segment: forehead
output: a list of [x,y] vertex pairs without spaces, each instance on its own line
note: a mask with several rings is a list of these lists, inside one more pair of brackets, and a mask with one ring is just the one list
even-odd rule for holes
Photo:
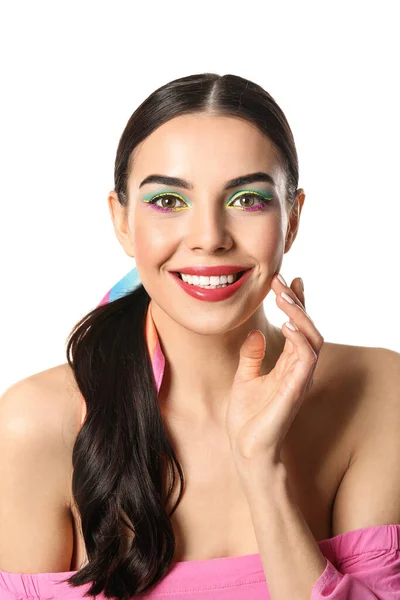
[[183,177],[193,182],[194,186],[201,185],[218,186],[225,181],[244,174],[259,171],[266,171],[271,174],[280,188],[284,183],[284,173],[278,151],[270,139],[259,130],[256,126],[241,118],[226,116],[214,116],[202,114],[193,114],[176,117],[161,125],[154,131],[136,148],[130,178],[130,186],[138,186],[142,179],[152,173]]

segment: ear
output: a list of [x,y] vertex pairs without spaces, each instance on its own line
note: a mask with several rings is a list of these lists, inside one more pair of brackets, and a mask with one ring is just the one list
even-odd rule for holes
[[303,189],[299,188],[296,192],[295,198],[292,206],[290,210],[288,221],[288,226],[286,236],[285,245],[285,249],[284,253],[287,253],[290,249],[297,235],[298,230],[300,221],[300,216],[305,199],[305,194]]
[[129,227],[128,206],[123,206],[118,199],[118,195],[114,190],[109,193],[108,200],[109,211],[111,216],[115,233],[126,254],[134,259],[134,251],[131,232]]

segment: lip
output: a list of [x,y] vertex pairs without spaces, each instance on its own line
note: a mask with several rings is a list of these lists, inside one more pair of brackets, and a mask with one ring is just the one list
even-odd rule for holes
[[222,301],[234,295],[246,282],[249,278],[253,269],[246,269],[246,272],[236,281],[232,284],[222,288],[208,289],[201,288],[187,283],[180,279],[176,272],[168,272],[187,294],[199,300],[211,302]]
[[252,267],[239,266],[235,265],[222,265],[218,266],[199,266],[183,267],[169,272],[174,273],[183,273],[191,275],[204,276],[217,276],[233,274],[251,269]]

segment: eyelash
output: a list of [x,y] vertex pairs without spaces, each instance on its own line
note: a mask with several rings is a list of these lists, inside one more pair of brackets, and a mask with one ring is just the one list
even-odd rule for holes
[[[243,197],[252,197],[257,199],[261,201],[261,204],[256,207],[233,207],[246,212],[253,212],[263,210],[272,202],[273,198],[269,197],[264,197],[263,195],[253,192],[243,192],[235,198],[230,202],[233,202]],[[178,212],[182,210],[187,210],[184,208],[167,208],[161,207],[155,204],[159,200],[166,197],[169,198],[169,197],[177,199],[183,201],[180,197],[174,194],[168,193],[161,193],[163,194],[158,194],[150,200],[146,200],[145,202],[151,204],[154,209],[165,213]],[[231,207],[231,204],[227,206]]]

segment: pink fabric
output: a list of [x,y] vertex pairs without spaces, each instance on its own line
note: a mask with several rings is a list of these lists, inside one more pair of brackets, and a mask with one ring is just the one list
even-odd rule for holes
[[[359,529],[343,533],[329,539],[318,542],[319,548],[327,560],[326,568],[313,587],[311,600],[400,600],[400,523]],[[260,554],[175,563],[164,577],[146,598],[164,598],[170,600],[270,600]],[[0,600],[85,600],[84,594],[91,584],[73,588],[63,581],[77,571],[31,574],[11,573],[0,570]],[[151,301],[146,322],[146,338],[153,369],[157,391],[159,391],[164,371],[165,360],[151,313]],[[98,594],[96,600],[107,600],[103,594]],[[83,402],[82,420],[85,415],[85,406]]]
[[[364,528],[343,533],[329,539],[318,542],[321,551],[327,559],[327,566],[314,587],[311,600],[400,600],[400,523]],[[175,563],[165,576],[145,598],[163,598],[171,600],[270,600],[259,553],[241,556]],[[72,575],[75,571],[56,573],[16,574],[0,571],[0,600],[84,600],[84,593],[89,589],[90,584],[70,589],[67,583],[57,583]],[[97,600],[107,600],[103,594],[98,594]]]

